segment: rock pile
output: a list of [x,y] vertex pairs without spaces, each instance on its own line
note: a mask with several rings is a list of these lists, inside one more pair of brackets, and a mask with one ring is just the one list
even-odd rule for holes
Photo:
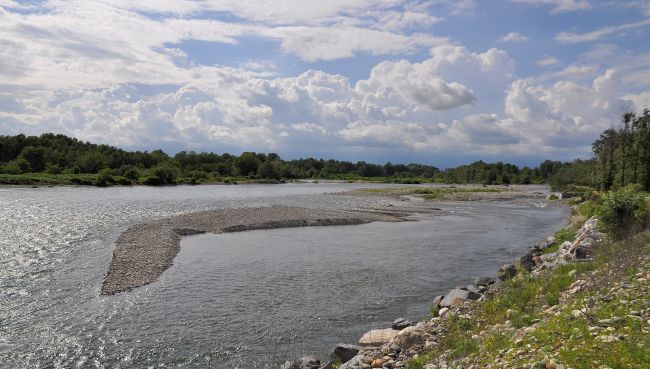
[[557,252],[541,255],[537,264],[537,269],[541,270],[546,269],[552,269],[573,260],[579,260],[588,259],[591,255],[594,247],[603,240],[604,234],[598,231],[596,224],[597,222],[595,217],[592,217],[580,228],[574,241],[566,241],[561,244]]

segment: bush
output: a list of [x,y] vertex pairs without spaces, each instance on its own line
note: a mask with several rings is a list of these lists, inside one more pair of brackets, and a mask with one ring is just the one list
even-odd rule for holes
[[132,165],[123,165],[114,171],[115,174],[126,178],[132,180],[137,180],[140,176],[140,172],[137,167],[136,167]]
[[649,216],[650,214],[645,194],[641,192],[637,192],[632,188],[625,187],[624,189],[609,192],[604,198],[602,204],[598,210],[598,217],[601,228],[614,237],[619,239],[648,227]]
[[62,170],[60,166],[56,164],[50,163],[48,164],[47,164],[45,169],[45,173],[50,174],[61,174],[62,172]]
[[147,175],[143,180],[143,184],[156,186],[157,185],[175,184],[178,173],[178,169],[171,166],[165,165],[159,165],[150,169]]
[[97,175],[97,178],[94,185],[102,187],[107,186],[110,184],[114,183],[114,181],[112,175],[112,171],[110,168],[101,169]]
[[278,180],[281,178],[277,163],[276,162],[267,160],[261,164],[258,168],[257,173],[257,177],[263,179],[271,179]]

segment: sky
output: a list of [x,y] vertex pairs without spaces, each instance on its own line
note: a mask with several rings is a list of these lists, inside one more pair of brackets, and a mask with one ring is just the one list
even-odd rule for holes
[[185,150],[239,153],[243,151],[276,152],[286,159],[311,156],[356,161],[432,164],[444,168],[477,160],[510,162],[520,165],[535,165],[544,159],[565,160],[591,157],[591,143],[603,130],[619,124],[622,112],[650,109],[650,0],[628,1],[590,0],[343,0],[314,1],[296,0],[82,0],[17,1],[0,0],[0,135],[53,132],[133,150],[162,149],[169,153]]

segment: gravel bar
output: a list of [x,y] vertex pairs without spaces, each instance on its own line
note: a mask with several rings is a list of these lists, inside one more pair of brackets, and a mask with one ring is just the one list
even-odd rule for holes
[[153,282],[171,265],[180,248],[181,236],[209,233],[239,232],[248,230],[312,226],[345,225],[363,224],[378,221],[393,222],[405,220],[405,216],[410,215],[408,210],[402,213],[395,211],[329,210],[274,206],[272,207],[244,208],[213,210],[179,215],[133,226],[129,228],[118,238],[109,268],[102,285],[101,292],[104,296],[130,290]]

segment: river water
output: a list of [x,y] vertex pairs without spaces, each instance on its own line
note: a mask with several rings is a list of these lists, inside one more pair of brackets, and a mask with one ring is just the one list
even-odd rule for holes
[[323,358],[336,342],[352,343],[370,328],[385,327],[398,316],[417,320],[425,316],[434,297],[455,286],[466,284],[474,277],[494,274],[496,268],[561,227],[568,212],[567,208],[491,202],[449,202],[436,205],[442,210],[416,217],[410,222],[268,230],[185,237],[175,263],[153,284],[113,296],[100,296],[100,287],[111,258],[115,240],[130,225],[179,213],[218,208],[281,205],[335,209],[345,207],[363,207],[366,200],[332,193],[366,185],[308,183],[279,185],[82,188],[0,188],[0,368],[143,368],[147,367],[230,368],[277,368],[283,360],[311,353]]

